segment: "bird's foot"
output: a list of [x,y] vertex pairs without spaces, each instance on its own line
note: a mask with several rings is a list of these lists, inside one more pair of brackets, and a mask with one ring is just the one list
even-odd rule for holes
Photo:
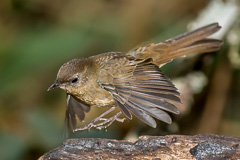
[[122,113],[121,111],[119,112],[113,116],[109,118],[101,118],[100,121],[103,121],[99,123],[94,126],[96,129],[100,129],[99,130],[108,128],[114,121],[123,122],[125,122],[123,121],[127,118],[118,118]]
[[78,131],[86,130],[86,129],[90,130],[91,128],[95,128],[101,130],[101,129],[105,129],[111,125],[114,121],[123,122],[127,119],[125,118],[119,118],[119,116],[123,113],[120,111],[111,117],[109,118],[103,118],[104,116],[113,111],[116,107],[111,107],[110,109],[103,113],[99,116],[97,117],[89,123],[83,127],[74,129],[73,131],[75,132]]

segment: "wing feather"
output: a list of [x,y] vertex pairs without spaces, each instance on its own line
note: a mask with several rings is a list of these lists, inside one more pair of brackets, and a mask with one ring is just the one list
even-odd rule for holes
[[132,119],[132,115],[131,114],[124,105],[123,103],[125,102],[121,102],[121,100],[117,97],[119,96],[113,96],[116,103],[120,108],[123,112],[126,117],[130,119]]
[[85,113],[89,112],[90,108],[91,107],[87,105],[82,102],[78,101],[77,99],[72,96],[68,94],[67,95],[67,104],[65,120],[65,136],[68,137],[73,131],[76,127],[77,120],[76,118],[77,116],[80,121],[83,121],[85,117]]
[[[152,117],[156,118],[167,123],[171,123],[172,122],[171,118],[167,112],[178,114],[179,112],[178,108],[174,106],[171,102],[172,101],[181,103],[181,99],[179,97],[180,94],[177,89],[171,81],[166,77],[162,73],[157,66],[153,64],[151,58],[143,60],[139,59],[138,60],[128,59],[124,56],[125,63],[124,61],[125,66],[127,64],[129,65],[123,69],[119,68],[120,72],[115,72],[108,75],[108,79],[101,79],[99,80],[101,87],[108,91],[112,96],[116,103],[122,111],[128,118],[132,118],[130,113],[132,113],[141,120],[145,123],[152,127],[156,128],[156,122]],[[108,62],[109,66],[111,66],[111,62]],[[130,70],[126,70],[127,67]],[[106,71],[102,73],[107,73]],[[121,65],[118,66],[121,67]]]
[[139,109],[139,107],[132,103],[133,102],[127,101],[124,105],[136,116],[145,123],[150,126],[154,128],[156,128],[157,124],[156,126],[156,121],[149,115],[145,112],[143,110]]

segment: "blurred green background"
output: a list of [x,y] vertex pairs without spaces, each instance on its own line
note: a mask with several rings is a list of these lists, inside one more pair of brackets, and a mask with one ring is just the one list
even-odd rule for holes
[[[85,57],[111,51],[120,51],[125,52],[144,42],[156,42],[165,40],[186,31],[190,22],[194,20],[209,3],[209,0],[177,0],[173,1],[155,0],[142,1],[126,0],[102,0],[96,1],[90,0],[86,1],[80,0],[1,0],[0,5],[0,136],[0,159],[37,159],[46,152],[59,146],[63,141],[63,134],[65,110],[65,94],[62,90],[46,91],[49,86],[54,82],[58,69],[64,62],[77,57]],[[74,137],[100,137],[120,139],[136,138],[141,135],[188,134],[211,133],[240,136],[240,77],[239,38],[240,28],[237,20],[228,31],[224,39],[225,43],[220,52],[200,55],[174,61],[163,67],[164,73],[176,82],[182,94],[184,104],[179,106],[181,115],[173,115],[173,125],[167,125],[158,121],[158,129],[152,129],[135,118],[122,124],[115,122],[107,131],[100,131],[94,130],[77,133]],[[92,108],[87,117],[87,121],[99,115],[102,111]]]

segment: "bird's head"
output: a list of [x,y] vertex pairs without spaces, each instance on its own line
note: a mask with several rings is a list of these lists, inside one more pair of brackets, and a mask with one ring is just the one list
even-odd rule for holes
[[82,59],[74,59],[68,62],[67,62],[61,66],[58,72],[56,80],[48,89],[48,91],[49,91],[56,88],[60,88],[64,90],[68,93],[71,93],[77,90],[86,84],[88,80],[87,71],[87,60],[84,58],[80,58]]

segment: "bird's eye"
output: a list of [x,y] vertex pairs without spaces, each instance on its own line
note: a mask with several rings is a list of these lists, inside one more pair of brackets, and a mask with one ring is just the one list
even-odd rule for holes
[[75,78],[70,82],[75,83],[78,81],[78,78]]

